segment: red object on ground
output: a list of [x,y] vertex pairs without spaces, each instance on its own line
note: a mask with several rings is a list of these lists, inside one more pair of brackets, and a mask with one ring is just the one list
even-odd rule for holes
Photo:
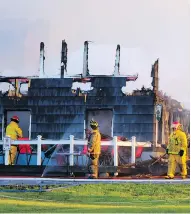
[[88,150],[87,149],[87,145],[84,145],[84,147],[81,153],[82,154],[87,154]]
[[67,157],[59,154],[56,155],[56,160],[58,165],[62,165],[66,162],[65,157]]
[[[30,145],[31,144],[24,144],[22,145],[18,145],[20,153],[21,154],[27,154],[25,153],[30,154],[32,153],[32,151]],[[18,138],[19,141],[27,141],[30,139],[28,138]]]
[[[102,146],[101,149],[101,150],[105,152],[108,151],[109,147],[107,144],[106,146]],[[118,136],[117,139],[119,141],[123,140],[124,138],[125,137]],[[101,141],[109,141],[112,139],[107,138],[109,139],[106,138],[105,139],[101,139]],[[112,148],[111,154],[114,155],[114,149]]]
[[140,158],[142,154],[144,147],[142,146],[140,146],[136,148],[136,155],[135,153],[136,157],[136,158]]
[[48,145],[44,144],[43,144],[40,146],[42,147],[42,151],[44,151],[48,150]]

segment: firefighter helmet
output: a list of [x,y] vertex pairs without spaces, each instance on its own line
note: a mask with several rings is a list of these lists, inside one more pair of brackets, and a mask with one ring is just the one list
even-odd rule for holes
[[98,127],[98,123],[92,119],[90,122],[90,126]]
[[174,121],[176,122],[173,122],[172,126],[170,127],[173,128],[177,129],[182,127],[182,123],[181,125],[178,121]]
[[10,119],[17,122],[19,122],[19,117],[18,116],[14,116]]

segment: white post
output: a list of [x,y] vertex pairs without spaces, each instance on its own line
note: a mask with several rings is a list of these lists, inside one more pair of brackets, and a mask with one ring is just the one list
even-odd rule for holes
[[[117,137],[115,136],[113,137],[113,141],[114,155],[114,166],[116,166],[117,168],[118,164],[118,150]],[[116,172],[115,171],[114,176],[118,176],[118,172]]]
[[5,150],[5,160],[4,158],[5,162],[5,165],[8,165],[9,160],[8,162],[9,158],[9,150]]
[[37,148],[37,165],[41,165],[41,140],[42,136],[40,135],[37,136],[38,141]]
[[70,160],[69,158],[70,162],[70,166],[73,166],[74,164],[74,159],[73,155],[74,149],[74,136],[72,135],[70,135]]
[[164,125],[165,127],[164,117],[163,115],[162,118],[162,140],[161,144],[165,144],[165,128]]
[[155,137],[156,144],[155,142],[156,147],[158,147],[158,120],[156,118],[156,137],[155,135],[156,139]]
[[135,163],[136,158],[135,154],[136,144],[136,138],[134,135],[132,138],[131,152],[131,163]]
[[117,141],[117,137],[115,136],[114,135],[113,140],[114,154],[114,166],[118,166],[118,150]]
[[7,137],[3,138],[3,149],[5,152],[5,160],[4,158],[5,162],[5,165],[9,165],[9,154],[11,147],[12,142],[13,142],[10,137],[11,136],[5,136]]

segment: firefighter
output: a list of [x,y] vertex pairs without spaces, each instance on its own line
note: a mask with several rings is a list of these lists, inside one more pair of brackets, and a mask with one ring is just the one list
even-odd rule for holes
[[[18,138],[22,138],[23,136],[22,131],[18,124],[19,124],[19,118],[17,116],[13,116],[11,119],[11,121],[7,127],[6,128],[6,136],[8,136],[12,139],[10,140],[17,140]],[[17,145],[11,145],[11,147],[9,155],[9,165],[14,165],[15,158],[17,153]]]
[[98,165],[100,153],[101,147],[101,136],[98,127],[98,123],[96,121],[92,120],[90,122],[90,126],[92,130],[91,134],[88,140],[88,149],[89,163],[88,161],[89,177],[91,179],[93,179],[98,177]]
[[186,178],[187,174],[187,167],[186,163],[187,157],[187,138],[185,132],[183,132],[182,127],[182,125],[178,122],[174,122],[172,125],[173,132],[171,134],[169,139],[169,143],[167,147],[166,152],[169,155],[168,160],[168,172],[166,177],[164,178],[169,179],[173,179],[174,177],[175,172],[177,164],[180,166],[181,171],[181,175],[183,179]]

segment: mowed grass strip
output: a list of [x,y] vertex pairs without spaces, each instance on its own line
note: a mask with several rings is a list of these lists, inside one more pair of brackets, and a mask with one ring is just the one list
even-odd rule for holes
[[173,184],[164,185],[158,184],[88,184],[86,185],[81,185],[67,188],[51,190],[53,192],[31,193],[1,193],[0,198],[0,212],[63,212],[90,212],[94,213],[101,212],[107,212],[111,213],[128,212],[159,213],[163,212],[164,213],[170,212],[177,213],[189,213],[190,205],[189,207],[190,199],[190,186],[183,184],[181,185]]

